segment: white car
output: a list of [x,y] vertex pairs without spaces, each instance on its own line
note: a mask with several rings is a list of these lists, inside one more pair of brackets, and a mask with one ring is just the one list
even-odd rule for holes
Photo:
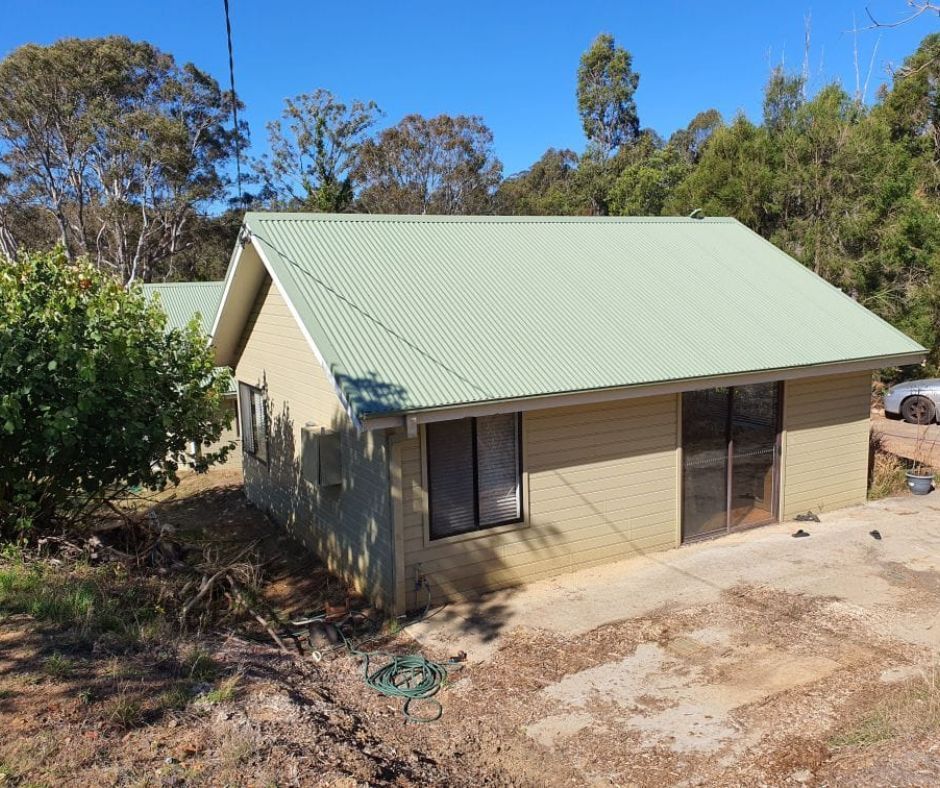
[[907,422],[915,424],[929,424],[937,421],[937,416],[940,411],[940,379],[924,379],[903,382],[889,388],[884,397],[885,416],[889,418],[901,418]]

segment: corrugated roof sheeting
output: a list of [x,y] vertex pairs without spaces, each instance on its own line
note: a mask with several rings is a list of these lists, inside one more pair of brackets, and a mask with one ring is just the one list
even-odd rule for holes
[[168,329],[184,328],[198,312],[204,332],[209,335],[223,292],[224,282],[220,281],[210,282],[154,283],[142,285],[143,292],[151,300],[155,294],[159,294],[159,302],[168,317]]
[[[204,332],[210,335],[213,322],[221,300],[224,288],[224,281],[210,282],[156,283],[142,284],[142,290],[151,301],[157,293],[159,303],[167,315],[167,329],[181,329],[188,325],[194,316],[198,315]],[[227,390],[229,394],[236,394],[235,381],[232,379]]]
[[812,365],[919,352],[920,346],[733,219],[438,217],[389,217],[251,213],[246,223],[356,412],[360,415],[423,409],[459,404]]

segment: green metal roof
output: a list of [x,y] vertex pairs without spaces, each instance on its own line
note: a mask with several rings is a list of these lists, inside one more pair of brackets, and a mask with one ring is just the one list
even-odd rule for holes
[[613,218],[445,217],[248,213],[244,223],[357,416],[429,409],[454,405],[872,359],[874,369],[879,359],[923,352],[923,348],[740,223],[729,218]]
[[[211,334],[211,328],[223,294],[224,281],[206,282],[160,283],[143,284],[142,289],[146,297],[152,301],[157,294],[158,302],[167,315],[167,330],[181,329],[187,326],[194,316],[198,316],[203,330],[207,336]],[[236,393],[235,379],[231,379],[227,391],[228,395]]]
[[160,283],[143,284],[142,288],[145,295],[152,300],[155,294],[168,317],[167,328],[172,329],[185,327],[194,316],[198,314],[204,331],[209,334],[222,296],[224,285],[223,281],[206,282]]

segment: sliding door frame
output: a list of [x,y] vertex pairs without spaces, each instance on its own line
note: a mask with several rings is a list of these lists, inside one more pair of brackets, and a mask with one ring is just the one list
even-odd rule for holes
[[781,497],[783,412],[784,388],[784,381],[776,381],[775,417],[775,431],[772,476],[771,513],[766,521],[749,524],[733,525],[731,521],[733,494],[734,468],[734,442],[733,435],[734,393],[736,388],[746,388],[747,386],[728,386],[728,408],[726,418],[726,437],[727,455],[725,509],[725,528],[690,537],[685,537],[685,491],[684,444],[685,438],[682,421],[684,407],[682,401],[684,392],[678,394],[679,404],[678,408],[679,420],[677,432],[679,436],[678,447],[678,463],[679,483],[678,498],[679,520],[679,544],[688,544],[720,537],[725,535],[779,522]]

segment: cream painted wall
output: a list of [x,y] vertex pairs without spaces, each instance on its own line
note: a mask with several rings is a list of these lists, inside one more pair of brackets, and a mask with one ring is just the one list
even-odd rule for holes
[[819,512],[864,503],[867,497],[871,387],[871,373],[864,372],[788,381],[785,385],[783,451],[782,518],[789,519],[808,511]]
[[[268,463],[244,454],[245,495],[325,560],[330,568],[348,579],[382,606],[391,606],[394,587],[387,449],[384,432],[357,434],[341,406],[331,382],[308,345],[280,293],[269,277],[262,283],[237,350],[234,366],[236,380],[266,391],[269,423]],[[300,430],[308,424],[341,432],[343,485],[319,489],[302,479],[300,471]]]

